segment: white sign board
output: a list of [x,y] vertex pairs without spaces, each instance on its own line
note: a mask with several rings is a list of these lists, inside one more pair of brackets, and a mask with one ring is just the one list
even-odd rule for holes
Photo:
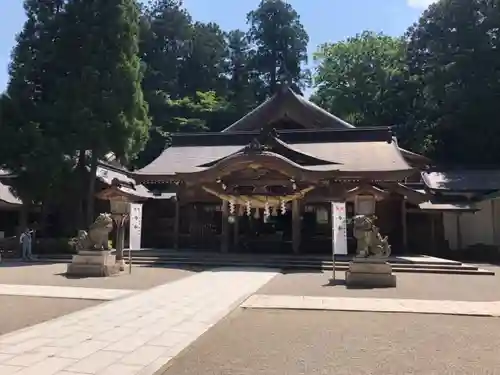
[[135,249],[133,250],[141,249],[141,244],[142,222],[142,204],[134,203],[130,203],[130,216],[129,245],[130,249]]
[[331,206],[332,216],[332,241],[333,251],[335,255],[347,255],[348,251],[347,246],[347,225],[346,206],[345,202],[332,202],[332,208]]

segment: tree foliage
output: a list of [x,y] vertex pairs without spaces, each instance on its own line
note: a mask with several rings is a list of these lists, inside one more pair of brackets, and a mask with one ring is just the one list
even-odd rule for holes
[[405,67],[404,60],[405,44],[401,39],[370,32],[365,32],[341,42],[325,44],[321,46],[314,56],[318,66],[315,76],[315,84],[317,89],[313,99],[317,104],[343,118],[350,119],[354,125],[364,126],[393,125],[400,123],[406,114],[404,110],[404,98],[399,97],[399,90],[404,79]]
[[[23,0],[27,18],[12,54],[7,91],[0,98],[0,166],[18,175],[14,189],[26,202],[47,203],[66,188],[68,180],[78,188],[88,181],[88,195],[92,192],[92,180],[68,179],[76,165],[87,174],[89,165],[95,170],[97,159],[112,150],[124,162],[140,168],[152,161],[169,144],[171,132],[220,131],[251,110],[275,92],[280,84],[290,85],[299,92],[309,84],[310,72],[306,69],[308,36],[297,13],[290,4],[282,0],[263,0],[247,16],[248,30],[224,31],[218,24],[197,22],[185,9],[181,0],[152,0],[147,3],[134,0]],[[318,105],[358,126],[395,126],[401,144],[415,151],[428,153],[438,162],[469,164],[496,164],[500,162],[497,98],[500,91],[499,25],[500,4],[492,0],[441,0],[430,7],[402,38],[367,31],[346,40],[320,45],[316,54],[315,91],[312,98]]]
[[297,90],[305,88],[309,81],[309,72],[303,68],[303,64],[307,62],[307,45],[309,41],[308,35],[300,21],[300,17],[290,4],[282,0],[262,0],[258,8],[246,15],[249,26],[248,36],[255,49],[253,60],[254,67],[265,85],[264,95],[269,96],[276,92],[277,85],[285,82],[293,85]]
[[429,8],[415,25],[410,28],[407,35],[408,42],[407,61],[412,80],[418,84],[419,121],[427,128],[433,139],[433,154],[438,161],[463,165],[496,164],[500,163],[500,128],[496,122],[500,114],[497,97],[500,90],[500,32],[498,27],[500,19],[500,6],[497,1],[483,0],[442,0]]
[[56,53],[55,43],[58,39],[60,26],[60,16],[65,2],[61,0],[44,1],[38,0],[25,0],[24,7],[27,18],[22,31],[17,38],[17,44],[12,54],[12,60],[8,70],[10,78],[6,92],[1,98],[0,147],[2,151],[0,155],[0,165],[19,177],[14,182],[14,191],[26,204],[37,203],[51,195],[57,194],[67,166],[67,159],[63,153],[64,143],[57,125],[56,117],[53,111],[55,80],[56,69],[53,64]]
[[91,150],[99,157],[112,150],[121,160],[129,158],[139,151],[146,141],[149,124],[147,105],[144,100],[141,87],[142,73],[138,54],[139,32],[139,13],[134,0],[112,0],[103,2],[96,0],[70,0],[66,6],[61,34],[58,65],[60,72],[58,79],[57,104],[66,117],[60,119],[70,126],[76,150]]
[[318,65],[314,77],[316,90],[311,99],[315,103],[356,126],[394,126],[399,136],[400,143],[416,151],[425,151],[427,145],[425,133],[420,132],[421,127],[416,126],[412,113],[415,94],[415,84],[410,81],[405,59],[406,55],[406,42],[401,38],[366,31],[356,36],[340,42],[323,44],[313,56]]
[[[92,156],[92,167],[95,172],[97,158],[112,150],[122,159],[129,158],[139,151],[146,140],[149,121],[147,114],[147,106],[142,97],[140,60],[138,54],[139,14],[134,0],[113,0],[104,2],[95,0],[25,0],[27,20],[14,50],[9,71],[10,77],[6,95],[2,100],[2,132],[9,134],[4,142],[11,145],[10,151],[2,160],[2,165],[17,175],[15,190],[26,201],[46,201],[68,180],[67,176],[73,169],[77,157],[84,171],[88,150]],[[90,178],[89,185],[88,211],[92,212],[94,178]]]
[[194,132],[214,130],[220,130],[221,119],[224,119],[228,112],[228,103],[213,91],[203,92],[199,91],[192,97],[185,97],[178,99],[174,99],[167,96],[163,97],[163,107],[168,116],[165,120],[164,126],[153,126],[150,132],[150,138],[145,148],[140,154],[134,165],[141,167],[150,163],[170,144],[170,134],[173,132]]

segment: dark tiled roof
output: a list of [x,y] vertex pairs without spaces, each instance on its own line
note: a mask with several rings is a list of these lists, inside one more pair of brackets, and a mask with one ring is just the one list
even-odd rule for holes
[[161,155],[151,163],[145,167],[137,171],[138,174],[153,175],[172,175],[176,173],[181,173],[199,171],[206,169],[199,166],[228,156],[241,150],[242,145],[230,146],[172,146],[163,151]]
[[445,191],[470,192],[486,192],[500,190],[500,170],[450,170],[446,171],[440,171],[422,172],[422,179],[428,188],[435,190]]
[[227,128],[222,132],[231,132],[238,131],[255,130],[260,128],[264,125],[270,124],[279,120],[287,118],[291,119],[307,128],[335,128],[340,129],[353,128],[354,126],[328,112],[294,92],[289,88],[284,88],[267,100],[245,116]]
[[[364,128],[341,129],[324,129],[290,130],[277,130],[276,132],[280,140],[287,143],[306,143],[345,142],[355,142],[382,141],[391,142],[393,138],[392,130],[388,127],[362,127]],[[243,146],[249,144],[262,131],[249,131],[247,132],[228,132],[182,133],[172,134],[172,146],[219,146],[238,145]]]
[[394,143],[379,142],[366,142],[362,143],[354,142],[341,142],[333,144],[329,143],[306,143],[290,144],[291,147],[301,152],[310,154],[320,159],[330,161],[337,164],[336,169],[343,171],[382,171],[405,170],[410,169],[408,165]]
[[[286,144],[289,148],[301,154],[306,154],[326,162],[321,165],[306,167],[312,170],[330,170],[366,172],[371,171],[399,171],[411,169],[406,162],[399,150],[396,143],[383,140],[360,142],[356,141],[346,142],[336,142],[292,143]],[[215,162],[241,151],[247,143],[234,145],[212,146],[205,145],[201,146],[190,145],[182,146],[173,146],[167,149],[155,160],[150,164],[135,173],[145,175],[172,175],[176,173],[194,172],[204,170],[204,165]]]

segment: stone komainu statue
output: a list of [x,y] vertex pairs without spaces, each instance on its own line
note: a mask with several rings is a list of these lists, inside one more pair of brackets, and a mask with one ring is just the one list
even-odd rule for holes
[[369,216],[365,215],[356,215],[353,220],[353,226],[354,236],[357,241],[357,257],[370,257],[381,258],[388,257],[391,253],[391,247],[388,241],[388,237],[382,237],[377,226],[373,225],[377,217],[373,215]]
[[109,250],[109,245],[108,240],[109,234],[113,228],[113,221],[111,215],[107,213],[101,213],[90,227],[88,232],[83,230],[79,231],[76,241],[75,247],[77,251],[86,250]]

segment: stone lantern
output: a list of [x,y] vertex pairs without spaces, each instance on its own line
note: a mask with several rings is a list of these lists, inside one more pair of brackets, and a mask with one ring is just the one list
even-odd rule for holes
[[109,199],[110,204],[111,216],[117,228],[115,250],[116,264],[119,265],[121,271],[123,271],[125,267],[125,263],[123,257],[123,253],[125,238],[125,225],[130,215],[130,201],[127,197],[121,196],[116,196]]

